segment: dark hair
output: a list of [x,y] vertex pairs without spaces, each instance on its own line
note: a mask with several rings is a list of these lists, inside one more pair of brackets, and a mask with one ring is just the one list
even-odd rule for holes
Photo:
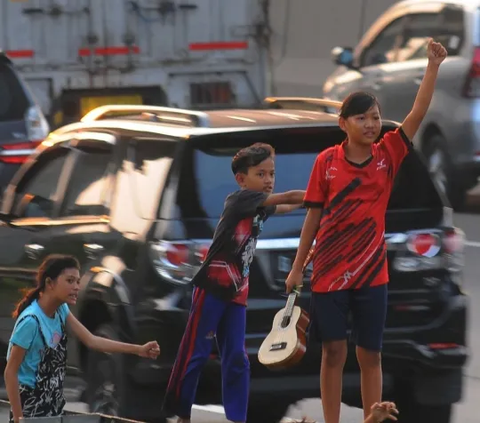
[[248,169],[251,167],[256,166],[265,160],[270,157],[273,158],[275,154],[275,150],[271,145],[263,143],[256,143],[252,145],[242,149],[234,156],[231,167],[234,174],[241,173],[248,173]]
[[56,279],[65,269],[74,268],[80,270],[80,265],[78,261],[75,257],[67,255],[49,255],[44,260],[37,271],[36,280],[36,287],[32,289],[24,291],[24,296],[18,303],[12,315],[12,317],[16,319],[34,300],[39,298],[40,293],[44,291],[47,278]]
[[352,116],[363,114],[376,105],[380,111],[380,106],[378,101],[376,97],[372,94],[363,91],[359,91],[351,94],[345,98],[340,109],[339,117],[346,119]]

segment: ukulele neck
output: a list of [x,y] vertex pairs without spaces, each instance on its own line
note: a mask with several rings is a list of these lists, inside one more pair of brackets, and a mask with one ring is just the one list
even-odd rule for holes
[[289,324],[287,323],[289,322],[294,310],[295,304],[297,297],[300,293],[299,288],[296,288],[289,294],[285,308],[285,310],[282,321],[282,327],[284,327]]

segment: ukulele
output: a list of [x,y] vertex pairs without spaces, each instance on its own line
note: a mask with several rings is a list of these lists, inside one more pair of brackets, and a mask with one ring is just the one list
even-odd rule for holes
[[[306,331],[310,321],[308,314],[300,307],[295,304],[296,300],[299,295],[302,286],[296,286],[289,295],[285,307],[276,313],[273,321],[272,328],[270,332],[263,342],[258,353],[258,359],[260,363],[272,370],[276,370],[285,369],[295,365],[302,359],[306,351]],[[313,258],[313,247],[309,252],[301,273],[305,274],[308,265]]]

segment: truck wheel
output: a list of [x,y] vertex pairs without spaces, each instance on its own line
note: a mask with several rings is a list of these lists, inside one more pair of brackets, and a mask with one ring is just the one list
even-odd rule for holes
[[260,422],[265,423],[279,423],[283,418],[287,412],[290,405],[288,401],[278,399],[258,400],[252,399],[249,404],[246,423],[256,423]]
[[[86,378],[87,382],[86,397],[90,412],[95,413],[99,413],[114,416],[125,417],[125,383],[122,369],[124,368],[124,358],[119,354],[109,354],[92,350],[88,350],[88,361]],[[112,326],[108,324],[104,324],[95,330],[94,335],[113,340],[118,340],[118,336]]]

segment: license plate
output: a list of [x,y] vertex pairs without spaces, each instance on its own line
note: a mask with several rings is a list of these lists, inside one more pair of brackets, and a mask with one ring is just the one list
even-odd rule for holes
[[142,97],[141,95],[116,95],[111,96],[99,96],[85,97],[80,99],[81,116],[83,116],[92,110],[98,107],[111,104],[124,104],[139,105],[143,104]]

